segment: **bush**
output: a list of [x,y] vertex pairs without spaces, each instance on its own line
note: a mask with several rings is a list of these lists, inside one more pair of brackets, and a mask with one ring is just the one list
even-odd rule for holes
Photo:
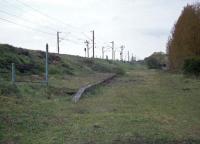
[[152,57],[150,58],[148,58],[145,60],[147,65],[149,69],[161,69],[162,65],[160,64],[158,60]]
[[156,52],[154,53],[150,56],[146,58],[145,59],[145,63],[147,64],[148,68],[153,69],[162,69],[163,66],[166,66],[167,62],[167,57],[165,53],[161,52]]
[[200,57],[195,57],[187,59],[184,61],[184,64],[183,69],[185,74],[189,74],[197,76],[200,76]]

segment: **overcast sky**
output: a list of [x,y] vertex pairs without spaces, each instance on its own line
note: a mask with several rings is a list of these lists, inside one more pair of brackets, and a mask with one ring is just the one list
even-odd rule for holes
[[[95,30],[95,44],[96,42],[95,56],[99,57],[102,55],[101,50],[102,46],[111,47],[111,41],[115,41],[116,58],[119,58],[120,45],[125,45],[124,55],[125,57],[128,51],[139,59],[143,59],[144,57],[148,56],[154,52],[162,51],[165,52],[167,40],[171,30],[174,24],[178,18],[183,8],[188,3],[193,3],[199,0],[11,0],[0,0],[0,43],[6,43],[25,48],[31,49],[44,50],[47,42],[49,43],[51,52],[56,52],[56,31],[63,32],[59,35],[67,40],[60,41],[61,53],[84,56],[84,49],[85,47],[84,40],[88,39],[88,40],[92,39],[92,35],[91,30]],[[111,58],[111,51],[109,50],[105,53]],[[11,22],[17,23],[19,25],[12,24]],[[9,19],[9,22],[4,21]]]

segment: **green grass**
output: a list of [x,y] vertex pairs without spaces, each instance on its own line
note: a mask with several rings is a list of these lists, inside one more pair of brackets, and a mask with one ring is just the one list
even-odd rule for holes
[[[31,51],[23,49],[18,49],[8,45],[0,45],[0,70],[9,72],[1,74],[0,81],[0,143],[41,144],[41,143],[56,144],[68,143],[77,144],[95,143],[99,144],[122,143],[134,143],[141,144],[145,143],[152,144],[187,144],[200,143],[200,80],[189,78],[179,74],[173,74],[161,71],[149,70],[142,65],[135,64],[133,65],[118,62],[96,59],[87,59],[74,56],[50,54],[49,61],[50,59],[49,68],[50,73],[48,89],[44,84],[38,83],[18,83],[14,86],[10,83],[10,65],[13,61],[20,65],[27,64],[34,64],[36,67],[24,73],[17,69],[17,80],[25,80],[42,81],[44,78],[44,53],[39,51]],[[117,78],[107,85],[99,86],[94,90],[88,93],[75,105],[72,101],[72,94],[79,88],[90,83],[94,83],[107,77],[113,73],[119,74]]]
[[[126,66],[122,67],[127,71],[126,75],[120,76],[107,85],[99,87],[86,95],[75,105],[71,100],[71,95],[60,93],[53,93],[46,94],[46,87],[28,85],[16,86],[23,95],[17,96],[13,95],[9,96],[0,95],[0,138],[2,143],[18,143],[23,144],[30,143],[36,144],[42,143],[59,144],[64,143],[75,144],[98,143],[96,144],[125,143],[153,143],[160,144],[187,143],[200,143],[200,81],[198,80],[187,78],[181,75],[146,69],[141,66],[134,67],[129,70]],[[61,87],[67,85],[72,88],[76,88],[88,81],[94,82],[105,75],[96,73],[91,77],[85,74],[63,79],[63,77],[55,76],[50,79],[59,85],[52,85],[52,87]]]
[[[52,53],[49,53],[49,74],[54,75],[71,75],[69,76],[76,75],[74,76],[85,74],[91,74],[96,72],[105,73],[111,73],[124,74],[124,72],[123,68],[125,67],[129,67],[129,64],[122,64],[121,62],[117,62],[105,60],[97,59],[89,59],[76,56],[66,55],[60,55]],[[16,67],[17,75],[23,75],[27,74],[32,75],[30,74],[38,75],[42,76],[44,74],[45,66],[45,52],[43,51],[36,51],[19,48],[12,46],[4,44],[0,44],[0,78],[3,78],[7,80],[9,79],[11,70],[11,63],[15,63]],[[2,74],[2,72],[6,72],[6,74]]]

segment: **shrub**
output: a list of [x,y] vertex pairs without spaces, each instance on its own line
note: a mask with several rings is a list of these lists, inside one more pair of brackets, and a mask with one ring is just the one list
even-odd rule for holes
[[114,72],[119,75],[124,75],[125,74],[125,70],[123,68],[117,67],[113,69]]
[[161,65],[158,61],[158,60],[152,57],[150,58],[148,58],[145,60],[148,67],[148,68],[153,69],[161,69]]
[[167,58],[166,54],[165,54],[161,52],[156,52],[154,53],[150,56],[146,58],[145,59],[145,63],[147,64],[148,68],[153,69],[162,69],[163,66],[166,66],[167,62]]
[[184,61],[184,64],[183,69],[185,74],[191,74],[196,76],[200,76],[200,57],[195,57],[187,59]]

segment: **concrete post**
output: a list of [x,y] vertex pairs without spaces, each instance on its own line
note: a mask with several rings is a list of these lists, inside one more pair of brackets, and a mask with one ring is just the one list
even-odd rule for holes
[[12,79],[11,77],[12,83],[13,84],[15,84],[16,78],[15,68],[15,64],[13,62],[12,65],[12,73],[11,71],[12,75]]
[[48,85],[48,44],[46,44],[46,54],[45,67],[45,80],[47,87]]

